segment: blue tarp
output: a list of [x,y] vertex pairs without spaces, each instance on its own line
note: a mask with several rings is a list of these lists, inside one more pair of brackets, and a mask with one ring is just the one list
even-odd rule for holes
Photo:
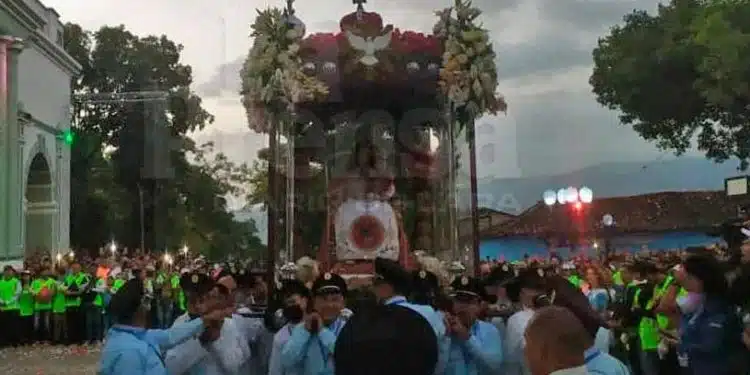
[[[721,242],[720,238],[712,237],[700,232],[671,232],[667,233],[617,236],[611,240],[615,250],[620,251],[624,250],[633,251],[640,250],[644,245],[653,250],[660,250],[682,248],[693,246],[704,246]],[[480,240],[480,254],[483,259],[504,259],[510,261],[521,260],[525,254],[545,257],[549,255],[549,250],[547,245],[543,240],[531,237],[509,237]],[[586,246],[578,246],[577,254],[583,253],[591,255],[595,253],[593,243]],[[565,259],[570,253],[570,247],[561,247],[553,250]]]

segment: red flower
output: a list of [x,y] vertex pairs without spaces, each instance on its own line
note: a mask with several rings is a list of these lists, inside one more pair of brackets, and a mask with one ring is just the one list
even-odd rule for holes
[[374,250],[383,243],[385,236],[385,229],[382,223],[377,217],[370,215],[363,215],[356,219],[355,219],[351,226],[350,239],[359,250],[371,251]]
[[402,31],[399,29],[395,29],[393,35],[392,46],[398,53],[405,54],[416,54],[438,56],[442,55],[442,43],[438,38],[432,35],[426,35],[422,33],[418,33],[413,31]]

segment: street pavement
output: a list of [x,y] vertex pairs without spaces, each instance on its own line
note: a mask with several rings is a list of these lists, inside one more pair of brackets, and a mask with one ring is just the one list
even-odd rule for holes
[[81,347],[73,346],[34,345],[20,348],[9,348],[0,350],[0,375],[96,375],[96,366],[100,351],[100,346],[85,346]]

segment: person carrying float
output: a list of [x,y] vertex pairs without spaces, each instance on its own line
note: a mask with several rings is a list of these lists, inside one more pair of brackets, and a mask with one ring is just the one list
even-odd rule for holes
[[498,332],[494,325],[479,319],[484,294],[484,287],[479,280],[468,276],[455,278],[451,285],[452,290],[453,310],[445,316],[447,331],[449,338],[449,361],[445,370],[445,375],[486,375],[497,374],[502,370],[503,356],[503,346]]
[[187,274],[180,282],[188,298],[188,312],[177,319],[173,326],[192,320],[204,312],[203,309],[208,305],[217,305],[224,312],[223,319],[210,323],[200,336],[189,340],[167,352],[165,360],[166,366],[171,375],[186,375],[198,373],[205,375],[214,375],[237,374],[251,358],[251,353],[246,339],[232,318],[233,308],[228,311],[226,290],[222,295],[217,284],[206,275],[201,273]]
[[341,276],[331,273],[325,273],[312,284],[313,310],[305,315],[303,321],[294,327],[288,340],[283,346],[280,357],[282,371],[302,375],[334,375],[333,354],[337,337],[347,320],[344,305],[344,299],[347,292],[347,284]]
[[284,319],[287,323],[273,336],[273,343],[270,356],[268,370],[268,375],[295,375],[300,373],[297,368],[283,368],[281,361],[281,354],[283,349],[291,337],[295,327],[301,323],[307,311],[312,308],[310,290],[304,285],[302,281],[295,279],[279,282],[278,295],[283,304],[282,313]]

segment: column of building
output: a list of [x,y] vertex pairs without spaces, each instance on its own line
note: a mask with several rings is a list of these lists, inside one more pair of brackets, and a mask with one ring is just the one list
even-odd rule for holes
[[9,47],[14,40],[10,37],[4,36],[0,36],[0,260],[8,258],[8,222],[12,220],[9,215],[9,209],[8,185],[10,164],[7,157],[8,153],[9,143],[8,131],[9,125],[7,120],[8,116],[7,101],[7,80]]
[[8,250],[11,257],[19,257],[24,255],[24,240],[23,223],[25,219],[23,208],[25,171],[24,164],[24,154],[23,149],[24,145],[22,125],[19,121],[18,99],[19,93],[18,62],[20,53],[23,51],[24,45],[22,40],[16,38],[8,45],[7,64],[7,95],[8,153],[9,174],[8,179],[9,216],[8,227]]

